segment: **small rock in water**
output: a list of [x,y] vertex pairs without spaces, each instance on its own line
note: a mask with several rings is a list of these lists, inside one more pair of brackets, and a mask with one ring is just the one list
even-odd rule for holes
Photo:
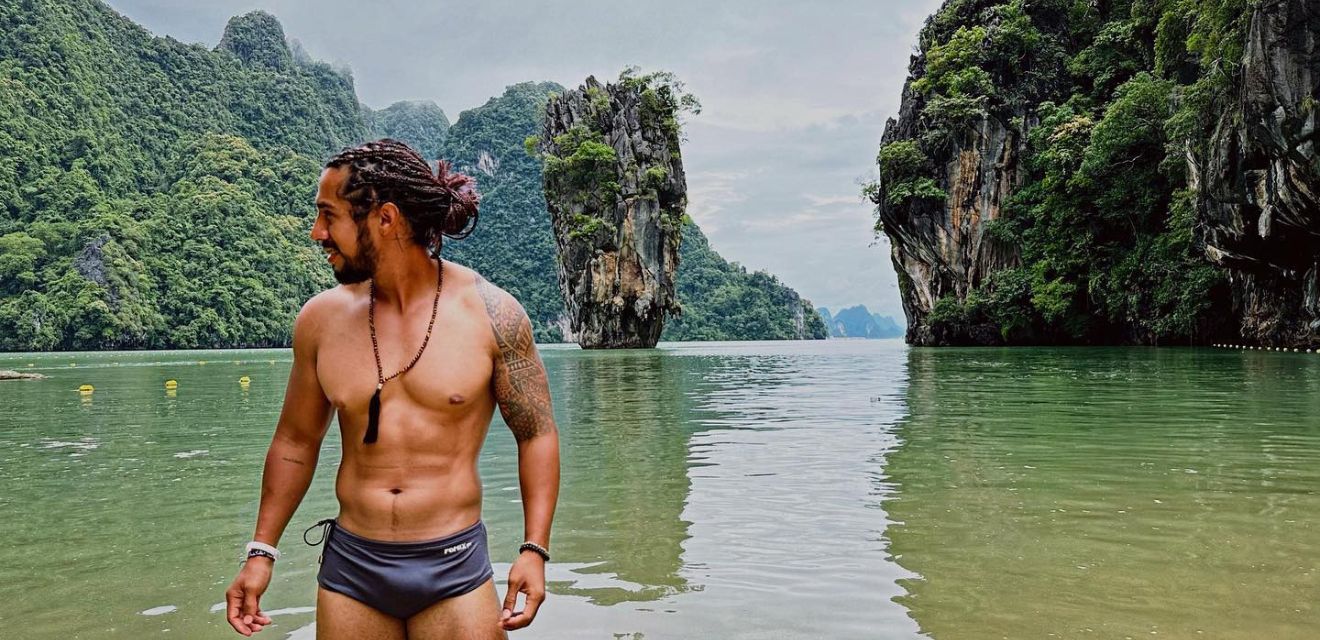
[[177,606],[171,605],[164,605],[162,606],[154,607],[140,612],[141,615],[152,616],[161,615],[177,611]]
[[20,372],[12,370],[0,370],[0,380],[19,379],[43,379],[47,377],[41,374],[33,373]]

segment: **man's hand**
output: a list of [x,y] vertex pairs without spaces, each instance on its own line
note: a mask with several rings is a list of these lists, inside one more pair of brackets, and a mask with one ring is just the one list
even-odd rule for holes
[[[507,591],[500,623],[502,629],[509,631],[526,627],[532,622],[540,605],[545,599],[545,561],[534,552],[522,552],[511,568],[508,580]],[[525,609],[516,613],[514,609],[519,591],[526,595]]]
[[259,609],[259,598],[268,587],[272,574],[273,562],[266,558],[256,557],[246,562],[226,593],[228,623],[239,633],[248,637],[271,623],[271,619]]

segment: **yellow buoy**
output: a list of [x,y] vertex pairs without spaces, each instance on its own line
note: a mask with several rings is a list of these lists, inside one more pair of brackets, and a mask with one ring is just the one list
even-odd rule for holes
[[94,388],[93,385],[88,384],[84,384],[79,387],[78,391],[82,394],[90,394],[94,392]]
[[251,380],[248,376],[243,376],[239,379],[239,383],[242,385],[246,385],[250,384]]
[[201,365],[205,365],[206,363],[206,361],[199,361],[198,364]]
[[166,381],[164,385],[166,389],[173,389],[177,388],[178,384],[176,380],[171,379]]

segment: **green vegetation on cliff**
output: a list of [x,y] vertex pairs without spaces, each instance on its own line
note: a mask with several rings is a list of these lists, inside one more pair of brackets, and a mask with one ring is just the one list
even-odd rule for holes
[[351,79],[322,64],[294,63],[277,21],[260,13],[234,19],[217,51],[155,36],[92,0],[39,1],[0,4],[0,242],[0,350],[287,345],[292,317],[303,300],[332,282],[305,234],[321,156],[366,136]]
[[[521,300],[532,316],[538,341],[559,340],[563,309],[555,273],[554,243],[542,193],[539,163],[522,150],[523,139],[537,131],[545,96],[563,88],[551,83],[515,85],[480,108],[464,112],[452,127],[439,107],[428,103],[399,103],[377,111],[361,109],[350,76],[289,48],[277,19],[261,11],[232,19],[216,49],[157,37],[95,0],[0,2],[0,351],[41,350],[287,346],[294,316],[304,300],[334,283],[329,269],[308,236],[317,177],[325,159],[342,148],[373,137],[392,136],[414,144],[430,159],[449,157],[477,178],[483,198],[477,232],[467,240],[447,242],[445,256],[477,269]],[[774,338],[780,330],[748,327],[721,335],[731,338]],[[689,308],[701,311],[708,289],[691,292]]]
[[433,162],[442,157],[444,146],[450,127],[450,122],[441,108],[432,101],[400,101],[380,110],[371,110],[363,105],[362,112],[372,138],[391,138],[405,142],[416,149],[429,161]]
[[935,179],[978,127],[1004,128],[1021,140],[1021,186],[1004,187],[1002,212],[982,229],[989,240],[1016,252],[1016,265],[991,272],[962,295],[946,294],[925,318],[936,336],[966,335],[967,327],[990,326],[1007,342],[1119,342],[1152,344],[1194,340],[1215,330],[1214,302],[1225,295],[1225,278],[1195,247],[1192,189],[1185,172],[1188,155],[1203,155],[1218,101],[1241,56],[1247,0],[1124,0],[1099,4],[1074,0],[949,0],[927,23],[920,36],[922,63],[915,66],[905,99],[912,106],[912,136],[883,145],[878,156],[881,181],[865,191],[881,207],[922,207],[921,198],[943,202],[947,185]]
[[474,176],[482,196],[478,224],[472,236],[460,241],[447,241],[445,255],[480,272],[492,282],[507,290],[523,304],[532,320],[536,340],[544,342],[561,341],[564,335],[557,323],[564,312],[555,268],[555,246],[541,185],[540,163],[527,154],[522,142],[539,129],[544,105],[550,93],[564,91],[560,84],[525,82],[508,87],[501,96],[490,99],[485,105],[462,112],[449,132],[442,156],[454,162],[459,170]]
[[748,272],[746,268],[725,260],[710,248],[706,237],[694,223],[684,226],[680,249],[680,265],[676,275],[676,293],[682,307],[682,314],[667,319],[661,338],[668,341],[709,340],[774,339],[825,339],[830,335],[823,320],[812,307],[810,301],[802,298],[793,290],[783,285],[775,276],[764,271]]

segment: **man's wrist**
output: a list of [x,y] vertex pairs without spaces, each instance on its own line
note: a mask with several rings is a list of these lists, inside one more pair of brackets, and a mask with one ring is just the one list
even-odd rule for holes
[[243,561],[243,565],[254,565],[265,568],[268,570],[273,570],[274,560],[267,556],[261,555],[255,555],[248,558]]
[[525,541],[519,548],[520,555],[524,553],[531,552],[540,557],[544,561],[549,562],[550,556],[548,549],[541,545],[530,541]]
[[242,555],[244,561],[260,558],[268,559],[272,563],[278,560],[281,554],[275,546],[269,544],[254,540],[245,545]]

